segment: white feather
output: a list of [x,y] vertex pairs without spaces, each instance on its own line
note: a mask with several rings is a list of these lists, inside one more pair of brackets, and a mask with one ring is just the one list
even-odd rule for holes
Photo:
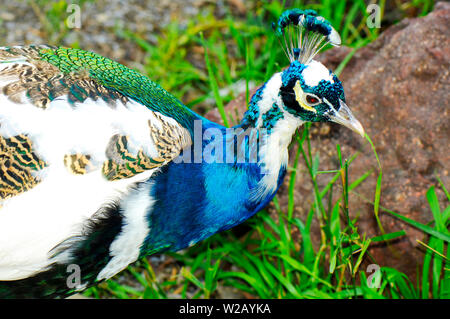
[[327,68],[321,63],[317,61],[313,60],[308,64],[307,64],[305,69],[303,70],[302,75],[306,85],[311,86],[316,86],[322,80],[331,81],[329,82],[334,83],[332,76]]
[[49,252],[56,246],[69,237],[81,235],[83,223],[88,219],[106,203],[120,200],[128,191],[128,187],[134,183],[150,177],[153,171],[146,172],[129,179],[109,182],[103,177],[100,171],[78,176],[71,174],[64,169],[52,169],[43,181],[32,189],[5,201],[0,212],[0,280],[14,280],[24,278],[49,266],[54,261],[63,261],[61,255],[55,260],[49,259]]
[[[130,147],[144,147],[144,152],[151,157],[157,157],[158,153],[151,138],[148,121],[151,121],[152,125],[160,125],[155,118],[154,113],[142,104],[132,101],[125,105],[119,102],[115,108],[111,108],[101,99],[94,101],[89,99],[72,107],[68,102],[66,97],[56,98],[45,110],[28,103],[18,104],[12,103],[3,94],[0,98],[0,136],[9,137],[19,134],[27,134],[33,142],[33,148],[42,158],[46,163],[62,165],[61,155],[78,152],[91,155],[92,161],[101,162],[106,161],[105,148],[113,134],[127,135],[130,140]],[[166,120],[173,123],[173,119],[162,117]]]
[[256,125],[257,127],[261,126],[263,121],[261,116],[268,111],[273,107],[273,103],[278,99],[278,94],[282,83],[281,80],[281,72],[280,72],[273,75],[265,85],[265,87],[261,99],[258,103],[259,115]]
[[153,205],[154,201],[150,195],[151,183],[142,183],[137,190],[133,190],[127,197],[122,200],[121,206],[124,213],[124,225],[119,236],[113,242],[110,247],[110,255],[113,257],[97,276],[97,280],[110,278],[133,262],[137,260],[139,256],[141,246],[150,230],[148,224],[147,215]]
[[[74,175],[68,171],[63,162],[64,155],[74,152],[79,152],[91,155],[91,161],[100,163],[105,160],[105,150],[112,135],[117,133],[129,136],[136,149],[143,146],[145,152],[152,157],[158,154],[151,138],[148,121],[155,125],[160,125],[153,112],[141,104],[131,101],[125,105],[119,102],[115,108],[111,108],[102,101],[87,100],[72,107],[67,102],[67,98],[59,98],[51,102],[46,111],[28,103],[22,104],[13,103],[6,96],[0,96],[0,135],[7,137],[19,134],[27,134],[33,143],[33,149],[49,166],[38,173],[43,180],[32,189],[16,196],[2,201],[0,211],[0,280],[15,280],[25,278],[48,267],[54,261],[64,262],[71,254],[60,255],[57,260],[48,259],[50,250],[69,237],[80,235],[83,223],[106,203],[123,200],[129,191],[129,186],[149,178],[155,170],[150,170],[130,178],[116,181],[107,181],[101,173],[100,168],[84,175]],[[132,210],[126,227],[135,227],[138,217],[133,217],[136,210],[132,203],[125,200],[124,204]],[[130,249],[130,253],[117,263],[121,268],[125,261],[134,259],[137,251]],[[113,246],[111,251],[119,256],[122,245],[127,236]],[[166,121],[176,124],[173,119],[160,115]],[[137,236],[141,239],[145,231],[141,230]],[[109,273],[114,272],[116,268],[111,266]]]
[[282,84],[281,73],[276,73],[269,81],[266,85],[262,100],[258,105],[260,108],[260,114],[263,114],[272,108],[274,103],[279,106],[283,113],[283,119],[276,122],[270,134],[265,138],[260,139],[260,147],[259,151],[260,163],[262,166],[264,176],[259,182],[257,188],[252,191],[251,198],[252,201],[259,201],[277,189],[279,172],[281,166],[286,166],[288,161],[288,147],[297,128],[304,123],[299,118],[286,111],[281,98],[278,93]]

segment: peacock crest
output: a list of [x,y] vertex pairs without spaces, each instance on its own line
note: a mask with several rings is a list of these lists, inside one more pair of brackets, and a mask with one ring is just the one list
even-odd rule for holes
[[341,42],[340,36],[327,20],[320,16],[313,10],[292,9],[284,12],[279,18],[277,23],[273,23],[272,26],[279,40],[282,47],[290,62],[298,61],[302,64],[307,64],[311,62],[315,55],[319,52],[328,44],[335,46],[339,46]]

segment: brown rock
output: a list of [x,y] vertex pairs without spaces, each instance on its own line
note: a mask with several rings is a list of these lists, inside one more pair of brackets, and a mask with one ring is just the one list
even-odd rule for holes
[[[438,3],[432,13],[422,18],[406,19],[382,33],[376,41],[357,51],[340,75],[346,93],[347,103],[360,121],[376,146],[383,170],[381,205],[422,223],[427,223],[434,220],[424,195],[429,187],[437,184],[436,173],[448,187],[450,180],[448,172],[450,160],[449,144],[450,130],[448,113],[450,85],[449,77],[450,51],[450,3]],[[375,157],[368,143],[349,130],[338,125],[321,123],[313,126],[311,132],[313,153],[320,152],[320,170],[337,169],[336,144],[340,144],[343,156],[349,157],[357,151],[362,152],[349,167],[350,183],[372,168],[374,172],[355,190],[359,194],[373,201],[378,171]],[[385,213],[380,213],[381,221],[387,233],[405,229],[408,235],[392,244],[394,250],[381,246],[371,248],[370,252],[380,266],[390,266],[406,273],[415,282],[417,267],[423,258],[423,252],[419,249],[416,240],[425,238],[423,233]],[[352,219],[358,215],[358,227],[361,234],[366,233],[369,237],[379,235],[380,231],[374,217],[373,206],[352,193],[349,206]],[[304,221],[313,201],[311,184],[302,159],[299,164],[301,172],[297,175],[295,215]],[[333,70],[352,49],[341,47],[327,51],[317,59]],[[242,115],[246,109],[244,96],[240,96],[226,107],[226,113]],[[285,183],[277,195],[282,208],[287,208],[287,184],[290,178],[286,178]],[[205,116],[212,120],[221,122],[218,112],[214,109]],[[318,183],[322,188],[332,176],[328,174],[321,174]],[[289,161],[292,167],[296,147],[292,147]],[[437,188],[438,196],[444,202],[444,194]],[[321,242],[316,225],[316,243]]]

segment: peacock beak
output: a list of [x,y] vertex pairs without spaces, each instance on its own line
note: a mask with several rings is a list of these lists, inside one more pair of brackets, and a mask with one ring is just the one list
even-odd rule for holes
[[340,106],[339,111],[335,111],[333,114],[329,114],[329,117],[331,121],[345,126],[361,135],[362,137],[366,136],[363,128],[360,122],[355,118],[346,104],[341,100],[339,100],[340,104]]

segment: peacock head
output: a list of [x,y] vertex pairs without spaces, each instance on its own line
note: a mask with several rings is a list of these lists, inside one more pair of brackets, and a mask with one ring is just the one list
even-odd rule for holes
[[329,22],[312,10],[293,9],[283,12],[277,24],[273,24],[274,30],[279,38],[283,48],[290,61],[290,66],[281,73],[281,84],[279,92],[285,111],[303,122],[335,122],[345,126],[364,136],[364,131],[362,125],[352,114],[346,103],[343,86],[337,76],[321,63],[312,58],[325,46],[329,44],[336,46],[340,45],[342,39]]

